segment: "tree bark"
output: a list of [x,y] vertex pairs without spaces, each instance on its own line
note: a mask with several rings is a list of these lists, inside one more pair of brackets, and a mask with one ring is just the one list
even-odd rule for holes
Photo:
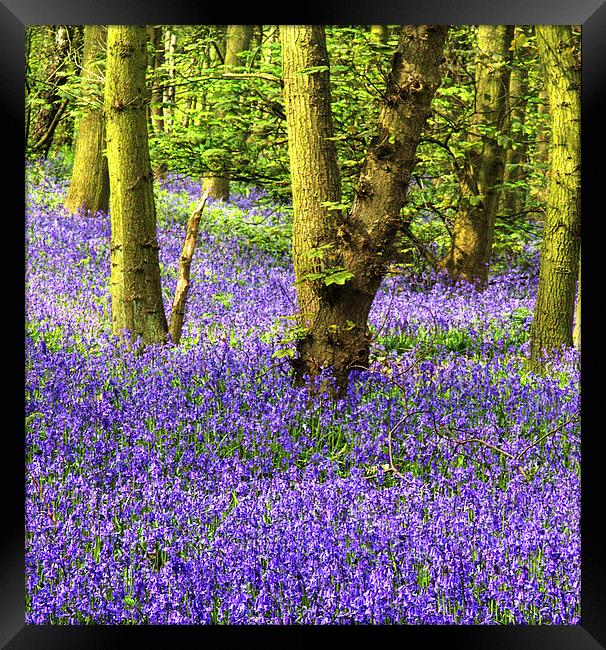
[[[287,116],[287,129],[293,205],[292,250],[297,286],[298,303],[302,326],[307,326],[318,312],[320,299],[315,282],[305,279],[310,274],[319,273],[324,265],[321,246],[332,244],[333,234],[337,227],[339,210],[329,208],[328,203],[338,205],[341,200],[340,178],[332,122],[330,81],[328,69],[329,63],[323,26],[309,25],[279,26],[282,51],[285,111]],[[310,74],[300,72],[317,67],[325,68]]]
[[[228,71],[232,68],[242,65],[240,54],[249,49],[252,36],[252,25],[228,25],[227,30],[224,60],[224,70]],[[226,201],[229,199],[230,187],[229,177],[219,174],[207,174],[203,180],[202,189],[212,199]]]
[[[523,164],[527,161],[527,152],[526,137],[524,130],[527,103],[526,96],[528,89],[528,71],[525,61],[525,48],[517,44],[519,38],[525,36],[523,28],[516,26],[514,36],[514,52],[517,56],[517,65],[512,66],[507,100],[509,109],[509,134],[512,140],[512,145],[506,151],[505,167],[503,182],[510,185],[523,181],[525,176]],[[509,186],[502,192],[502,213],[504,217],[515,216],[523,212],[526,200],[526,192],[523,188]]]
[[536,26],[538,47],[545,74],[551,117],[551,127],[547,208],[540,257],[539,283],[534,317],[531,326],[531,368],[539,371],[543,370],[545,357],[561,346],[572,346],[572,331],[580,250],[580,85],[579,44],[570,26]]
[[505,150],[499,140],[507,125],[507,96],[509,81],[511,52],[510,48],[513,35],[513,26],[497,25],[479,25],[477,39],[476,78],[476,100],[475,111],[467,139],[469,144],[464,161],[456,168],[460,191],[460,202],[453,226],[452,244],[449,252],[439,265],[454,278],[462,277],[482,288],[486,286],[494,232],[494,223],[498,205],[499,193],[498,187],[503,181]]
[[[331,368],[335,377],[338,397],[345,396],[350,368],[367,365],[371,337],[367,321],[372,303],[394,253],[396,234],[401,224],[400,211],[404,204],[411,172],[416,160],[416,152],[435,91],[440,82],[440,65],[447,26],[402,26],[375,133],[363,164],[352,209],[348,215],[322,204],[328,200],[338,205],[340,196],[331,139],[328,73],[323,68],[309,75],[296,74],[301,68],[328,65],[322,38],[313,28],[290,27],[283,29],[284,85],[293,189],[293,208],[298,225],[293,224],[293,250],[300,308],[309,310],[305,317],[306,330],[297,346],[298,356],[293,362],[296,380],[301,383],[309,376],[314,378],[324,368]],[[313,251],[323,251],[323,258],[312,257]],[[301,51],[311,54],[297,61]],[[288,42],[298,32],[300,38]],[[306,280],[310,269],[315,275]]]
[[149,155],[146,110],[146,32],[144,26],[109,26],[108,31],[105,103],[107,138],[107,152],[111,186],[110,204],[111,224],[111,288],[113,333],[121,337],[126,333],[144,345],[167,341],[167,326],[162,297],[156,227],[156,217]]
[[580,353],[581,349],[581,258],[579,254],[579,268],[577,286],[577,293],[575,309],[575,319],[573,333],[573,343],[576,350]]
[[164,132],[164,118],[162,105],[163,95],[163,85],[165,76],[163,68],[164,58],[164,46],[162,30],[161,26],[150,26],[148,29],[150,41],[152,45],[152,51],[150,63],[152,81],[151,84],[151,93],[150,114],[151,128],[155,134]]
[[177,345],[179,344],[181,337],[190,282],[190,268],[197,241],[200,218],[208,198],[208,194],[204,193],[200,199],[188,221],[185,238],[181,253],[178,274],[178,279],[171,311],[169,328],[169,332],[172,342]]
[[164,76],[163,95],[162,99],[163,105],[163,124],[165,132],[170,131],[173,125],[175,94],[174,80],[175,72],[174,54],[176,46],[176,34],[170,29],[166,29],[164,36],[164,60],[167,66],[166,72]]
[[371,40],[376,43],[384,44],[387,43],[389,36],[389,29],[387,25],[370,25],[370,30]]
[[80,211],[94,213],[98,211],[107,212],[109,207],[109,176],[107,159],[104,153],[105,145],[105,124],[103,114],[103,90],[98,80],[104,75],[101,60],[105,53],[107,30],[103,25],[86,25],[84,31],[84,51],[82,67],[82,79],[90,85],[85,87],[86,111],[80,119],[76,140],[74,165],[64,208],[73,213]]

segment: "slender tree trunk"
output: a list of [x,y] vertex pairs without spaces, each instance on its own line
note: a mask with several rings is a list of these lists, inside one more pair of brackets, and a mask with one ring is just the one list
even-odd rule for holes
[[[263,25],[253,25],[252,28],[251,44],[256,50],[260,50],[263,44]],[[258,57],[258,51],[256,55]]]
[[163,96],[163,124],[166,132],[170,131],[173,123],[175,94],[174,81],[175,70],[174,55],[176,44],[176,33],[167,28],[164,35],[164,55],[167,66],[166,74],[164,79]]
[[160,26],[149,26],[149,36],[152,47],[151,61],[150,64],[152,81],[151,86],[151,93],[150,114],[152,130],[156,134],[164,131],[164,120],[162,104],[163,96],[163,92],[164,72],[162,67],[164,60],[164,47],[162,29]]
[[386,44],[389,36],[389,29],[387,25],[370,25],[370,30],[371,38],[372,42]]
[[80,211],[87,212],[107,211],[109,207],[109,176],[107,159],[104,153],[105,145],[105,124],[103,114],[103,90],[100,79],[104,76],[102,60],[105,54],[107,29],[103,25],[86,25],[85,29],[82,71],[82,79],[87,84],[85,93],[86,111],[80,120],[76,139],[74,163],[71,180],[65,203],[66,209],[73,213]]
[[[397,232],[401,224],[400,211],[404,204],[411,172],[416,160],[416,149],[429,114],[432,97],[440,82],[439,70],[447,26],[402,26],[377,126],[362,168],[351,213],[344,215],[338,207],[340,199],[335,163],[331,162],[332,154],[328,86],[328,72],[321,69],[310,74],[300,74],[300,69],[328,65],[322,34],[313,27],[288,27],[282,29],[285,103],[288,124],[294,211],[297,224],[293,223],[293,253],[300,307],[308,329],[297,345],[298,356],[293,362],[296,379],[302,383],[306,376],[315,377],[322,368],[331,368],[336,380],[338,397],[345,395],[351,367],[367,366],[370,340],[367,320],[374,298],[394,253]],[[325,201],[333,202],[333,210]]]
[[274,44],[277,44],[280,40],[280,26],[276,25],[270,25],[266,26],[267,30],[267,35],[265,53],[264,61],[266,65],[271,65],[274,61],[276,57],[275,56]]
[[506,101],[509,84],[511,45],[513,34],[513,26],[497,25],[479,25],[477,39],[476,86],[476,107],[468,137],[469,145],[468,152],[463,162],[457,169],[460,192],[460,202],[453,226],[453,239],[450,251],[439,265],[455,278],[462,277],[483,289],[487,281],[499,192],[498,187],[503,181],[505,150],[498,138],[507,128],[507,105]]
[[127,331],[134,340],[140,338],[143,345],[167,341],[167,326],[162,297],[156,228],[156,217],[149,156],[146,111],[147,100],[146,79],[146,32],[144,26],[110,26],[108,30],[105,105],[107,136],[107,152],[111,185],[110,207],[111,221],[111,275],[112,327],[114,334],[121,336]]
[[531,368],[542,371],[544,355],[562,346],[573,346],[572,333],[580,249],[580,67],[578,59],[579,46],[569,26],[536,26],[538,48],[544,70],[551,114],[551,129],[547,210],[541,249],[538,292],[534,316],[531,327]]
[[67,26],[49,26],[49,38],[53,44],[50,48],[46,67],[43,76],[45,89],[41,96],[45,103],[42,108],[37,111],[30,125],[29,135],[31,148],[33,152],[46,158],[50,149],[57,126],[67,107],[67,100],[61,100],[58,90],[65,84],[67,77],[67,63],[70,44],[70,35]]
[[207,194],[204,192],[188,221],[185,238],[180,258],[177,284],[170,317],[169,332],[172,342],[178,345],[181,339],[182,329],[185,317],[185,311],[190,282],[190,273],[191,263],[196,246],[200,219],[208,198]]
[[581,350],[581,258],[579,254],[579,269],[577,285],[577,293],[575,309],[575,320],[573,334],[573,343],[575,348],[579,353]]
[[[526,192],[523,188],[510,186],[525,180],[524,165],[527,160],[527,148],[526,141],[527,137],[524,133],[526,114],[526,96],[528,89],[528,70],[525,63],[524,48],[516,46],[513,51],[517,54],[518,60],[511,70],[508,98],[510,128],[509,133],[513,143],[506,152],[504,183],[509,184],[502,194],[502,213],[505,217],[518,215],[523,212],[526,200]],[[514,44],[525,33],[522,27],[515,27]]]
[[[227,71],[231,68],[242,65],[240,54],[249,49],[252,35],[252,26],[248,25],[228,25],[224,58],[224,70]],[[210,198],[226,201],[229,200],[230,186],[228,177],[220,174],[207,174],[204,179],[202,187],[203,191],[207,193]]]

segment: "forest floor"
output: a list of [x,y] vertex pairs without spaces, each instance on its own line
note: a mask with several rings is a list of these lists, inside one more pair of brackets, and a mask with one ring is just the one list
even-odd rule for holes
[[[138,354],[110,336],[109,218],[70,216],[61,208],[67,187],[67,170],[46,165],[28,167],[26,245],[26,614],[28,623],[535,623],[574,624],[580,621],[580,445],[578,356],[571,350],[555,361],[547,376],[532,375],[524,365],[537,282],[537,255],[531,249],[515,268],[495,273],[483,294],[464,284],[450,286],[432,274],[411,272],[387,278],[370,315],[375,338],[370,370],[353,373],[348,398],[336,405],[326,396],[310,402],[304,389],[292,387],[283,340],[295,309],[294,279],[288,253],[288,207],[274,205],[256,190],[206,206],[192,269],[192,285],[181,346],[153,346]],[[194,181],[173,179],[157,190],[160,254],[166,312],[170,310],[187,216],[201,188]]]

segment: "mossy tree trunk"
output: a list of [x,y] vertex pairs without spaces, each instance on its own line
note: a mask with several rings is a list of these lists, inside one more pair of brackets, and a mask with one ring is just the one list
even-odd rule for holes
[[451,249],[439,265],[454,278],[462,277],[482,288],[486,286],[494,232],[494,225],[499,199],[499,185],[503,182],[505,151],[501,137],[507,128],[507,96],[509,85],[511,49],[514,26],[498,25],[480,25],[477,32],[476,81],[476,93],[475,110],[467,138],[468,146],[465,158],[456,168],[460,192],[459,208],[454,220]]
[[[341,188],[332,121],[329,63],[323,26],[312,25],[280,26],[280,37],[282,50],[285,110],[287,117],[287,127],[293,207],[292,251],[295,274],[298,282],[297,292],[301,326],[308,326],[319,310],[320,296],[313,282],[303,280],[310,274],[319,273],[325,264],[321,257],[323,245],[331,244],[339,222],[340,210],[328,207],[329,202],[337,206],[341,200]],[[317,67],[323,68],[310,74],[300,72]]]
[[156,227],[156,217],[149,154],[146,112],[147,106],[146,73],[146,31],[144,26],[110,26],[108,30],[105,105],[107,136],[107,152],[110,176],[112,329],[115,335],[122,336],[127,332],[131,338],[145,344],[164,342],[167,338],[167,325],[162,298]]
[[526,188],[522,185],[525,178],[524,166],[527,161],[528,148],[526,142],[528,137],[524,132],[526,113],[528,86],[527,48],[524,46],[526,35],[523,27],[516,26],[514,36],[514,55],[516,60],[511,69],[508,98],[507,96],[509,119],[509,133],[512,142],[506,153],[504,176],[504,190],[502,194],[501,213],[505,218],[509,217],[514,218],[523,212],[526,202]]
[[387,25],[370,25],[370,33],[372,42],[383,44],[387,43],[389,36],[389,29]]
[[531,369],[542,370],[545,358],[555,349],[573,344],[572,333],[580,251],[580,79],[579,43],[570,26],[536,26],[538,47],[544,71],[551,116],[548,192],[546,215],[540,254],[539,283],[534,317],[531,326]]
[[301,318],[304,329],[297,346],[298,355],[293,361],[297,382],[302,383],[309,377],[316,377],[323,367],[333,369],[339,398],[345,394],[351,368],[367,365],[371,337],[367,320],[375,296],[393,255],[407,188],[416,158],[416,149],[425,125],[433,95],[440,82],[440,69],[447,26],[402,26],[375,133],[365,157],[351,211],[345,215],[340,208],[340,191],[337,164],[332,138],[328,64],[323,29],[315,26],[290,26],[281,28],[284,69],[284,95],[288,129],[293,199],[293,253]]
[[164,71],[163,67],[164,59],[164,46],[162,28],[161,26],[148,26],[148,35],[151,46],[150,64],[151,80],[151,98],[149,114],[150,118],[151,128],[154,133],[161,133],[164,129],[164,120],[162,104],[163,95]]
[[74,162],[70,184],[65,203],[66,209],[73,213],[80,211],[94,213],[98,211],[107,211],[109,206],[109,175],[107,161],[105,154],[105,126],[103,114],[103,88],[99,80],[104,77],[104,67],[103,60],[105,55],[107,28],[101,25],[87,25],[84,29],[84,50],[82,66],[82,77],[84,84],[85,111],[80,119],[76,138]]
[[170,131],[173,126],[174,109],[175,99],[175,60],[174,56],[176,48],[176,33],[169,28],[164,31],[164,63],[166,67],[165,73],[163,77],[163,94],[162,98],[163,110],[163,125],[166,132]]
[[[228,25],[225,44],[224,66],[224,70],[227,71],[231,68],[242,65],[240,54],[250,48],[252,33],[252,25]],[[230,187],[229,177],[219,174],[207,174],[203,181],[202,191],[208,194],[209,198],[226,201],[229,199]],[[224,113],[220,110],[219,115]]]
[[577,286],[577,293],[575,309],[575,319],[573,333],[573,343],[576,350],[580,353],[581,347],[581,259],[579,255],[579,268]]

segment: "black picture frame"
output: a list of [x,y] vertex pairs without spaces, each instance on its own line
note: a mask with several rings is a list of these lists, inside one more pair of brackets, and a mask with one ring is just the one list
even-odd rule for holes
[[[324,639],[331,643],[435,643],[438,647],[499,650],[504,648],[593,650],[606,647],[605,548],[599,527],[606,497],[602,449],[604,435],[600,421],[602,358],[599,344],[603,321],[600,309],[600,254],[603,243],[598,234],[602,220],[603,153],[606,75],[606,0],[509,0],[459,0],[456,4],[441,0],[417,2],[371,0],[361,3],[330,1],[300,3],[288,15],[276,7],[203,5],[181,1],[140,0],[95,2],[80,0],[0,0],[0,77],[2,84],[3,159],[9,163],[4,169],[4,225],[7,236],[3,256],[11,307],[5,310],[4,357],[14,355],[5,368],[5,411],[3,441],[4,458],[2,516],[3,532],[0,538],[0,645],[13,650],[24,648],[114,648],[137,644],[150,637],[170,647],[182,647],[193,637],[204,644],[237,642],[279,644],[283,647],[305,646]],[[25,626],[24,621],[25,568],[24,563],[24,451],[23,398],[24,372],[23,343],[24,321],[14,316],[24,301],[23,249],[13,243],[25,241],[21,216],[24,212],[23,172],[24,76],[24,26],[30,24],[225,24],[237,18],[239,23],[394,24],[427,23],[456,24],[577,24],[582,26],[582,138],[583,274],[584,296],[582,385],[581,624],[570,626],[379,626],[308,627],[246,626],[238,628],[183,626]],[[5,261],[11,249],[17,254],[15,264]]]

